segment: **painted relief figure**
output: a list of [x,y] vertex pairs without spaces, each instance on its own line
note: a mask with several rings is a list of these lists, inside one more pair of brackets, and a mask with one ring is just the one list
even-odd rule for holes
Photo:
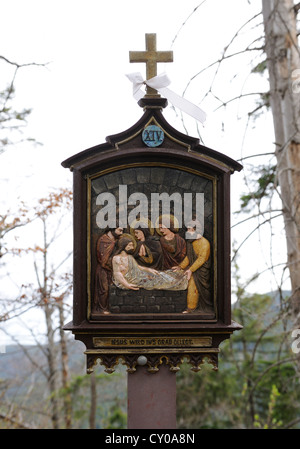
[[163,256],[163,270],[169,269],[180,264],[186,255],[186,243],[184,239],[178,234],[178,229],[175,217],[171,215],[169,216],[164,215],[159,218],[159,222],[156,226],[160,235],[161,235],[160,240]]
[[173,267],[174,271],[185,269],[185,274],[188,280],[187,303],[187,309],[181,313],[189,313],[194,312],[197,308],[203,312],[213,312],[213,307],[211,295],[210,270],[211,266],[210,245],[209,241],[200,234],[195,232],[195,227],[190,225],[187,229],[190,238],[187,241],[187,255],[178,267]]
[[172,270],[162,271],[155,270],[155,269],[139,265],[132,255],[135,249],[135,245],[133,239],[129,236],[124,235],[117,243],[117,249],[112,259],[113,273],[113,282],[118,288],[125,289],[138,290],[141,288],[145,289],[176,290],[186,290],[188,282],[183,270],[177,270],[176,272]]
[[[135,166],[97,176],[91,180],[90,209],[90,247],[89,252],[91,262],[87,268],[91,285],[89,291],[89,309],[92,319],[97,318],[98,314],[161,314],[204,313],[207,319],[215,315],[215,262],[213,248],[215,247],[214,184],[212,179],[175,168],[158,167],[152,166]],[[193,216],[200,221],[189,223]],[[202,234],[205,225],[205,238]]]
[[157,237],[153,236],[154,229],[152,227],[152,233],[149,228],[139,227],[137,224],[132,231],[137,242],[135,251],[133,255],[139,265],[153,268],[159,270],[161,270],[163,266],[163,257],[161,245]]
[[97,264],[95,278],[95,289],[94,304],[95,310],[105,314],[109,314],[108,300],[109,294],[109,286],[112,282],[112,267],[111,258],[114,251],[116,242],[123,232],[123,228],[117,228],[115,229],[108,229],[103,235],[98,238],[96,246],[96,250]]

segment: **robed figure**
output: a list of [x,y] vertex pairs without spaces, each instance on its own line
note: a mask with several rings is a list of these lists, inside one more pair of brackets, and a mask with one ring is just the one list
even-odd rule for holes
[[113,273],[113,282],[118,288],[123,289],[139,290],[141,288],[148,290],[156,289],[165,290],[185,290],[187,287],[188,281],[183,270],[179,270],[175,272],[172,270],[161,271],[148,267],[139,265],[133,255],[135,249],[133,239],[125,235],[118,240],[116,251],[112,259]]
[[178,234],[178,229],[175,224],[175,218],[171,215],[168,217],[164,217],[160,218],[159,225],[160,242],[162,250],[163,256],[163,270],[171,269],[175,266],[178,266],[182,261],[186,255],[186,243],[184,239]]
[[161,245],[158,238],[151,235],[151,231],[147,228],[140,227],[142,228],[135,228],[134,233],[137,243],[135,251],[133,255],[139,265],[142,266],[151,267],[160,271],[163,267],[163,255]]
[[211,254],[209,241],[200,234],[196,233],[194,228],[189,228],[188,226],[187,254],[184,260],[180,263],[179,267],[186,270],[185,272],[189,281],[188,283],[187,302],[187,309],[182,313],[189,313],[194,311],[197,309],[202,312],[210,313],[214,312],[214,310],[211,295]]
[[97,264],[95,276],[94,306],[95,310],[105,314],[109,314],[109,287],[112,283],[112,257],[115,247],[116,242],[123,232],[123,228],[118,228],[114,229],[110,229],[104,234],[97,239],[96,250]]

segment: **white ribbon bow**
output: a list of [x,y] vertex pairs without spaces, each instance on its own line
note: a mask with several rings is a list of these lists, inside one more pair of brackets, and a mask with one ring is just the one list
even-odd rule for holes
[[185,99],[166,87],[171,83],[171,82],[166,73],[161,74],[152,78],[148,80],[144,80],[139,72],[134,72],[136,73],[127,74],[128,79],[133,83],[133,94],[134,98],[138,101],[145,95],[141,88],[145,84],[150,87],[158,91],[169,100],[172,104],[202,123],[206,120],[206,113],[202,109]]

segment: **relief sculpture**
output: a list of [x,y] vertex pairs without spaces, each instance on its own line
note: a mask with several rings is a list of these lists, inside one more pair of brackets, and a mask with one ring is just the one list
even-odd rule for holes
[[[179,216],[178,207],[170,201],[168,206],[171,213],[161,213],[153,222],[151,214],[145,217],[141,214],[151,209],[145,186],[136,204],[128,201],[130,207],[126,209],[128,221],[124,225],[119,218],[112,223],[104,222],[104,217],[113,217],[111,210],[118,212],[122,206],[120,199],[116,193],[117,199],[109,208],[108,203],[114,190],[110,188],[109,194],[104,197],[106,201],[102,205],[103,216],[99,217],[99,208],[92,209],[91,230],[94,234],[91,240],[93,261],[94,289],[92,293],[92,311],[106,315],[113,313],[110,309],[110,295],[119,295],[124,303],[124,293],[129,293],[126,297],[127,305],[131,298],[137,304],[140,296],[144,298],[139,302],[146,306],[147,298],[143,293],[145,291],[152,292],[149,301],[164,292],[163,298],[166,304],[184,297],[185,305],[180,312],[184,314],[203,313],[214,313],[212,255],[213,231],[212,181],[191,175],[190,184],[195,184],[205,192],[197,192],[205,195],[202,220],[195,216],[195,204],[189,215],[185,209]],[[109,184],[105,177],[96,179],[94,186],[94,198],[98,198]],[[160,189],[168,189],[169,198],[177,198],[171,194],[180,190],[178,185],[160,184]],[[104,224],[120,224],[119,228],[107,226],[99,232],[100,218]],[[116,177],[115,192],[120,191],[120,178]],[[135,197],[137,189],[141,189],[141,185],[137,183],[128,191],[134,191]],[[145,168],[142,173],[135,169],[135,177],[145,175]],[[173,169],[173,173],[180,180],[181,172]],[[182,182],[181,191],[183,196],[186,191]],[[190,217],[190,222],[184,222],[183,217]],[[178,296],[172,296],[171,292],[178,292]],[[143,200],[147,201],[146,207],[141,204]],[[153,184],[152,189],[158,188],[158,184]],[[166,183],[166,172],[162,172]],[[94,201],[99,206],[100,200]],[[151,177],[150,168],[147,174]]]
[[134,251],[134,243],[131,237],[125,236],[119,239],[116,252],[112,259],[113,273],[113,283],[119,288],[137,290],[141,288],[149,290],[157,289],[162,290],[185,290],[187,287],[187,278],[183,270],[174,271],[170,269],[163,271],[159,271],[149,267],[139,265],[132,255]]

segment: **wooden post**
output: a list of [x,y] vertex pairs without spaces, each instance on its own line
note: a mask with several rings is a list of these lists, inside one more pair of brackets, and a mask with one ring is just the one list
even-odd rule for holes
[[128,418],[127,429],[176,429],[176,373],[170,371],[168,365],[161,364],[158,372],[154,374],[148,372],[146,366],[137,366],[136,372],[128,374]]

